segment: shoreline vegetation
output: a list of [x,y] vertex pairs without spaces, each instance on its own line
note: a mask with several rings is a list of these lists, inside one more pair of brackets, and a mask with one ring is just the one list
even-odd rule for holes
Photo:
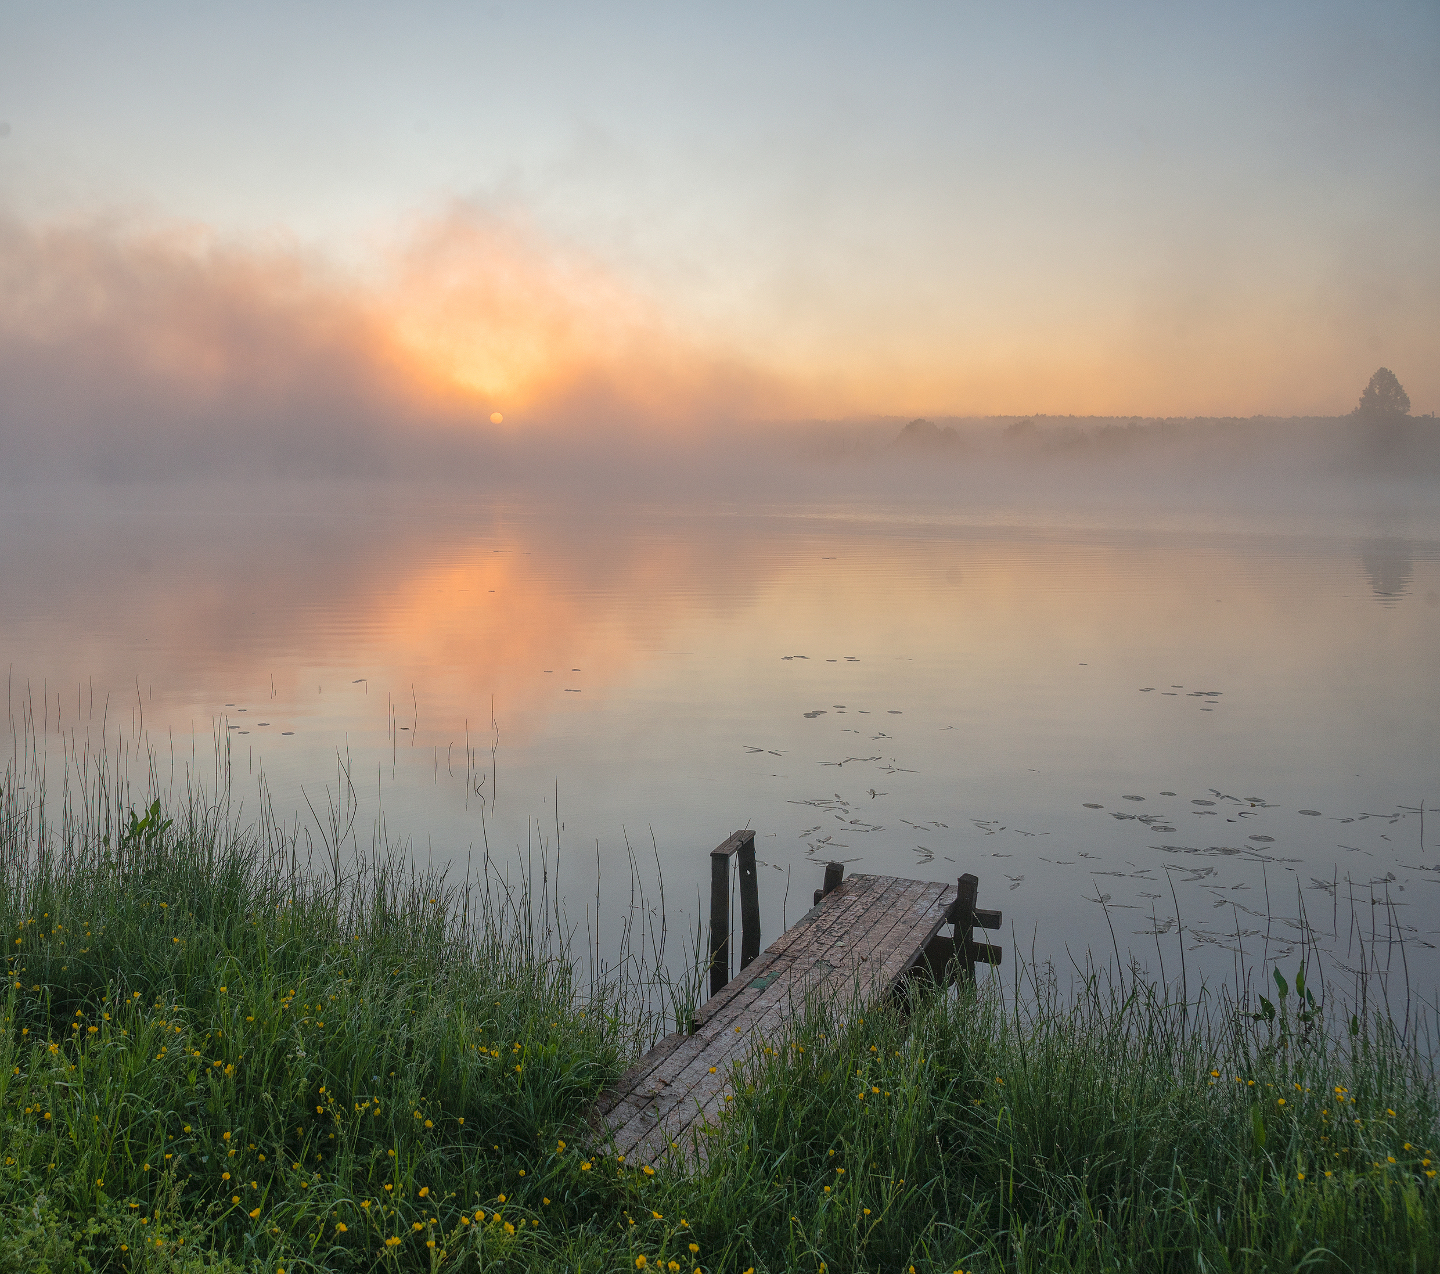
[[487,858],[481,880],[458,883],[419,870],[381,838],[370,855],[342,856],[346,811],[333,809],[318,867],[267,817],[246,825],[232,814],[223,764],[212,794],[194,786],[163,807],[154,767],[138,801],[108,761],[72,757],[54,810],[42,774],[17,748],[0,785],[0,917],[7,979],[0,1001],[0,1270],[528,1270],[801,1271],[1422,1270],[1440,1262],[1440,1142],[1431,1047],[1419,1044],[1412,1007],[1354,1013],[1296,971],[1272,971],[1275,989],[1262,997],[1246,982],[1182,995],[1130,968],[1087,962],[1065,971],[1023,962],[1012,983],[929,991],[846,1023],[809,1004],[789,1041],[755,1053],[736,1076],[733,1108],[713,1130],[705,1166],[691,1174],[619,1160],[586,1125],[585,1109],[640,1051],[693,1008],[700,980],[667,981],[663,943],[644,905],[630,915],[618,961],[584,969],[544,869],[523,861],[509,879]]

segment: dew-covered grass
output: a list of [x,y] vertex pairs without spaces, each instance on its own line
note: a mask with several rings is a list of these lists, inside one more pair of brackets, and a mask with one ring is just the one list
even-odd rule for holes
[[1440,1266],[1436,1099],[1427,1054],[1385,1013],[1354,1019],[1288,970],[1267,1005],[1204,993],[1187,1003],[1134,971],[1080,968],[1062,982],[1044,966],[977,988],[926,990],[843,1023],[816,1005],[785,1039],[767,1041],[735,1075],[734,1098],[693,1169],[621,1161],[586,1124],[585,1108],[666,1022],[641,984],[659,971],[625,967],[584,977],[552,900],[521,870],[509,886],[489,863],[475,882],[448,882],[385,850],[308,871],[268,823],[247,828],[195,794],[164,807],[87,789],[48,831],[33,783],[21,792],[11,770],[0,806],[0,928],[7,951],[0,1028],[0,1269],[515,1270],[815,1271],[1424,1270]]

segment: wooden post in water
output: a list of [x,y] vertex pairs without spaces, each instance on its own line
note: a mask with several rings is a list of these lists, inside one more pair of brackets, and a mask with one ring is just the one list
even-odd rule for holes
[[729,855],[718,849],[711,853],[712,888],[710,927],[710,994],[715,995],[727,985],[729,978]]
[[754,835],[752,830],[746,834],[737,851],[737,861],[740,891],[742,930],[740,969],[744,969],[759,956],[760,948],[760,921]]
[[734,833],[711,853],[712,890],[710,928],[710,994],[716,994],[728,984],[730,973],[731,945],[729,876],[731,854],[738,854],[742,932],[740,969],[746,968],[760,953],[760,919],[753,830],[742,830]]
[[925,947],[923,957],[912,971],[914,975],[933,981],[944,981],[952,972],[958,977],[973,977],[976,964],[982,961],[996,966],[1002,962],[1002,949],[998,946],[973,940],[975,928],[995,930],[1001,927],[1002,913],[998,910],[982,909],[975,905],[978,892],[978,878],[968,873],[959,878],[956,898],[947,912],[946,921],[954,925],[954,937],[936,935]]
[[975,907],[978,894],[978,877],[970,873],[959,876],[957,897],[952,909],[951,918],[954,925],[954,954],[960,974],[973,980],[974,974],[973,932]]
[[823,897],[839,886],[843,879],[844,873],[844,863],[832,862],[826,864],[822,888],[814,892],[814,905],[818,905]]

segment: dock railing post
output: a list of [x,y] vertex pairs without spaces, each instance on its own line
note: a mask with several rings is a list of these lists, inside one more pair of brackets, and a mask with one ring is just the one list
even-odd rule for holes
[[742,931],[740,966],[742,970],[758,957],[760,950],[760,919],[754,836],[752,831],[740,844],[737,855],[741,907]]
[[715,995],[727,985],[729,978],[729,854],[718,849],[711,852],[710,981],[710,994]]
[[959,876],[957,895],[952,911],[952,921],[954,925],[954,955],[960,974],[974,980],[975,954],[973,944],[974,915],[978,893],[978,877],[970,873]]
[[716,994],[727,986],[730,976],[731,945],[729,860],[732,854],[738,855],[742,933],[740,969],[746,968],[759,954],[761,932],[753,830],[742,830],[734,833],[711,852],[710,995]]
[[818,905],[823,897],[837,888],[841,884],[844,874],[844,863],[832,861],[826,864],[825,868],[822,888],[815,891],[813,904]]

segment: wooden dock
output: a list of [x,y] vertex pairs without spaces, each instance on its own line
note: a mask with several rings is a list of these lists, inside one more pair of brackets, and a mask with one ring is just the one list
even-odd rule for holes
[[[831,863],[813,909],[759,954],[759,913],[754,881],[754,832],[739,832],[712,853],[711,996],[696,1015],[693,1032],[666,1036],[601,1097],[591,1112],[591,1122],[630,1163],[656,1163],[673,1156],[691,1163],[705,1158],[705,1138],[732,1093],[734,1067],[756,1047],[789,1043],[792,1025],[810,997],[821,998],[845,1020],[896,994],[908,979],[972,975],[976,961],[1000,962],[1000,948],[973,941],[973,927],[999,928],[1001,913],[976,909],[977,878],[966,874],[955,886],[888,876],[857,875],[843,880],[843,866]],[[733,981],[729,976],[729,858],[739,858],[743,929],[741,971]],[[955,925],[954,937],[940,933],[947,924]]]

